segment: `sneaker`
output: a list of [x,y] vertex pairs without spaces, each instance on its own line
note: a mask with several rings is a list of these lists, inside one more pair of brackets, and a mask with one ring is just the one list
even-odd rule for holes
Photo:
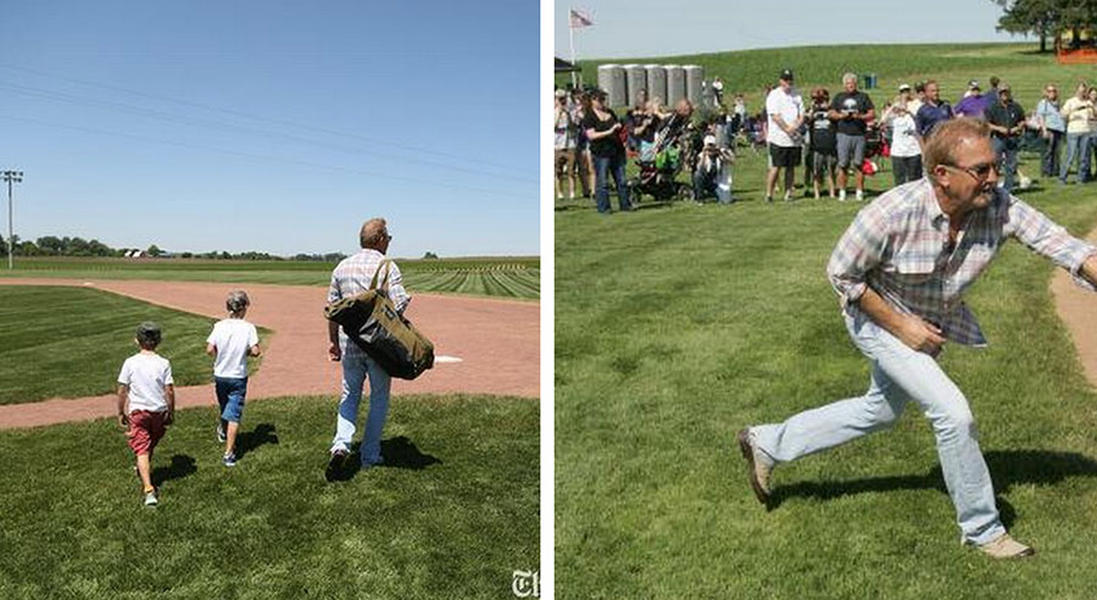
[[791,193],[787,192],[786,191],[783,198],[784,202],[791,202],[792,198]]
[[1016,541],[1008,533],[1004,533],[990,542],[979,546],[979,549],[990,556],[998,559],[1027,557],[1035,554],[1035,550],[1031,547]]
[[839,202],[845,202],[847,194],[845,189],[843,189],[839,191],[839,193],[838,198]]
[[236,456],[234,452],[224,454],[222,462],[225,467],[232,467],[236,465]]
[[225,443],[227,439],[225,431],[222,425],[220,423],[217,427],[217,439],[219,443]]
[[147,506],[154,507],[158,505],[158,499],[155,490],[145,493],[144,501],[144,505]]
[[768,194],[765,198],[765,202],[768,204],[772,204],[773,202],[773,200],[772,196],[768,196]]
[[327,481],[331,482],[337,479],[342,472],[346,459],[349,454],[346,450],[340,449],[332,452],[327,466],[325,472],[325,477]]
[[856,200],[861,203],[864,199],[864,194],[863,190],[859,189],[857,190],[856,191]]
[[748,465],[748,477],[752,488],[758,500],[765,506],[768,502],[770,491],[770,477],[772,470],[768,460],[762,459],[758,456],[760,451],[755,447],[748,428],[738,431],[737,437],[741,452]]

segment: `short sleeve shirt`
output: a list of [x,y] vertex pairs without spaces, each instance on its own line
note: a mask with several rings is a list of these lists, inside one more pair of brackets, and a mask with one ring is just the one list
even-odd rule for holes
[[829,155],[836,155],[837,151],[834,122],[828,116],[828,105],[813,105],[810,115],[810,144],[813,151]]
[[[1015,127],[1025,120],[1024,112],[1020,105],[1015,102],[1011,101],[1004,107],[1000,102],[991,106],[985,111],[984,115],[988,123],[1009,128]],[[995,130],[991,136],[1002,138],[1007,137]]]
[[781,128],[774,122],[774,116],[778,115],[787,124],[792,124],[804,114],[804,108],[801,96],[792,91],[788,94],[778,86],[770,92],[766,100],[766,111],[768,119],[767,132],[767,142],[782,147],[793,147],[799,145]]
[[[874,108],[871,98],[859,89],[851,93],[843,91],[835,95],[831,105],[832,109],[844,114],[853,113],[864,113]],[[845,135],[864,136],[867,130],[867,123],[861,119],[844,119],[837,122],[837,132]]]
[[128,386],[129,412],[140,410],[155,412],[162,412],[168,409],[165,387],[173,384],[172,369],[169,361],[155,353],[138,353],[125,360],[117,379],[118,383]]
[[213,345],[216,349],[214,372],[214,377],[241,379],[247,377],[247,358],[252,347],[259,343],[256,327],[246,320],[229,318],[217,322],[207,340],[207,344]]
[[[624,147],[619,137],[614,134],[590,141],[590,148],[592,155],[600,157],[611,157],[624,155]],[[592,109],[581,121],[581,126],[584,131],[592,129],[596,132],[608,131],[615,124],[619,122],[615,113],[610,109],[605,109],[609,116],[606,120],[600,120]]]

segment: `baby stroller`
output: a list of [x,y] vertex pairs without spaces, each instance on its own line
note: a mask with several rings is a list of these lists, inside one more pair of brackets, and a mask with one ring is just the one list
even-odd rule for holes
[[628,180],[631,201],[638,203],[645,194],[653,197],[655,201],[682,200],[692,200],[693,190],[691,185],[676,180],[684,165],[683,148],[679,141],[668,129],[664,128],[657,133],[654,142],[641,142],[641,147],[636,163],[640,174]]

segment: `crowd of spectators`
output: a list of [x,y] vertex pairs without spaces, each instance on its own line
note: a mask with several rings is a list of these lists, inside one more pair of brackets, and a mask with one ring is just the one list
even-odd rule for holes
[[1002,184],[1009,192],[1030,182],[1018,172],[1018,156],[1022,147],[1041,150],[1041,175],[1065,182],[1075,163],[1078,183],[1093,180],[1097,147],[1097,88],[1079,83],[1073,96],[1061,103],[1056,85],[1046,85],[1042,98],[1030,113],[1015,101],[1010,84],[990,76],[986,90],[973,78],[954,105],[943,99],[941,87],[935,80],[900,85],[879,111],[870,96],[858,88],[859,77],[851,72],[841,76],[841,87],[834,95],[824,86],[814,87],[805,103],[790,69],[781,70],[775,86],[762,89],[763,107],[751,115],[744,93],[725,93],[725,82],[718,78],[706,83],[698,106],[682,99],[671,109],[642,89],[621,119],[605,103],[605,93],[595,88],[556,90],[555,149],[557,199],[595,196],[599,212],[610,212],[609,184],[616,188],[621,212],[631,210],[629,183],[625,180],[625,160],[634,156],[644,176],[645,166],[658,165],[663,175],[673,179],[682,171],[696,202],[714,198],[726,204],[735,201],[731,194],[732,165],[739,146],[768,153],[764,195],[767,203],[780,193],[787,202],[794,198],[795,169],[803,165],[805,195],[819,199],[822,193],[845,202],[851,174],[854,199],[864,201],[865,176],[877,171],[876,157],[889,157],[895,186],[922,178],[922,148],[937,123],[954,118],[982,119],[989,125]]

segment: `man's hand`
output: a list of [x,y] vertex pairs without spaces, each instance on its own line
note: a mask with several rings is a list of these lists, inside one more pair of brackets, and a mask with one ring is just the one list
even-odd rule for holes
[[124,430],[128,429],[128,416],[124,413],[119,413],[117,416],[117,422],[120,428]]
[[331,343],[328,350],[329,356],[329,360],[333,362],[337,362],[341,360],[341,355],[342,355],[340,347],[338,343]]
[[904,343],[915,350],[934,356],[938,354],[946,340],[940,329],[915,315],[904,315],[901,319],[895,335]]

